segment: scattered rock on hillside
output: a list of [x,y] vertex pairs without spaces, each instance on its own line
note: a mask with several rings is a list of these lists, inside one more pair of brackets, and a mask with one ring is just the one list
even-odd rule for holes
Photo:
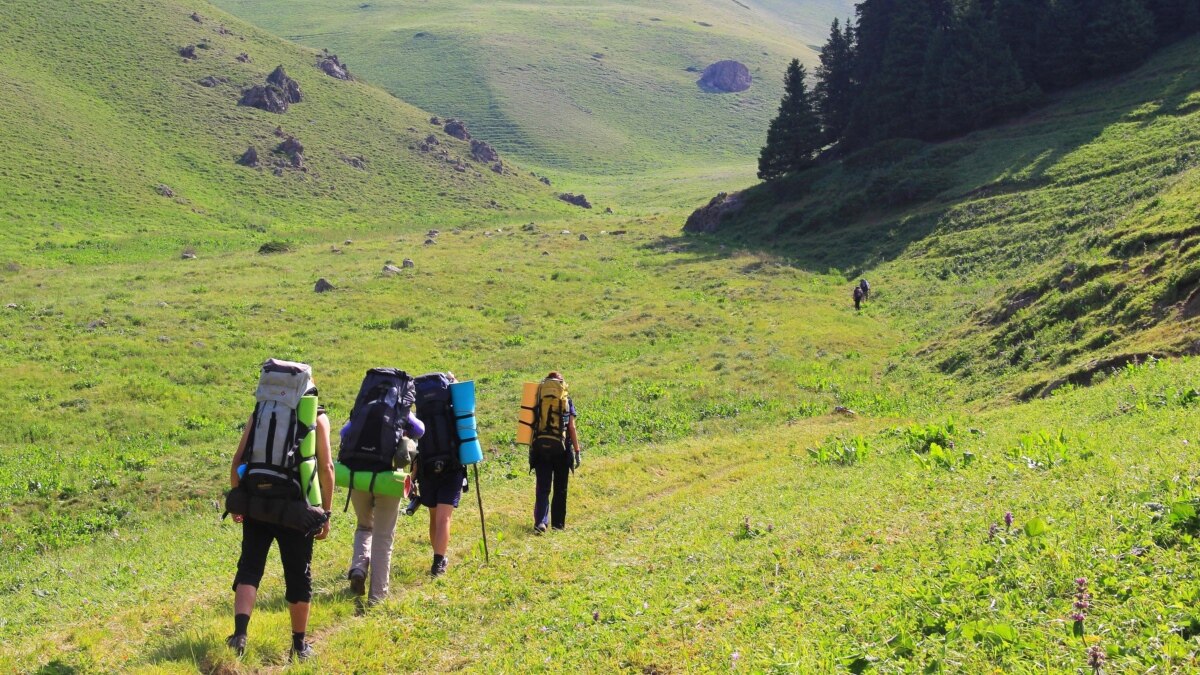
[[440,233],[440,231],[436,229],[430,229],[427,233],[427,237],[434,238],[432,237],[437,237]]
[[196,254],[194,252],[186,251],[181,254],[181,260],[193,260],[197,258]]
[[279,144],[275,150],[276,153],[284,155],[288,158],[292,168],[304,170],[304,147],[294,136],[288,136],[284,141]]
[[384,264],[382,271],[383,276],[392,276],[401,272],[401,268],[397,267],[392,264]]
[[203,23],[204,20],[203,17],[196,12],[194,12],[189,16],[192,20],[198,23]]
[[178,49],[178,52],[181,57],[188,60],[194,60],[198,59],[195,45],[187,45]]
[[402,268],[415,268],[415,262],[409,258],[405,258],[402,262]]
[[444,132],[451,136],[465,141],[471,139],[471,135],[468,130],[464,122],[456,119],[448,119],[443,128]]
[[605,210],[605,214],[613,214],[614,212],[612,208],[611,207],[607,207]]
[[237,61],[243,63],[247,63],[251,62],[251,58],[248,54],[243,52],[239,54],[235,57]]
[[10,303],[6,305],[7,310],[8,309],[13,310],[19,309],[19,305],[15,303]]
[[258,152],[254,146],[249,146],[239,159],[237,163],[243,166],[252,167],[258,167],[260,164]]
[[694,66],[689,66],[684,70],[687,72],[696,73],[701,72],[702,69],[697,66],[692,65]]
[[210,75],[198,80],[198,84],[207,88],[212,88],[229,81],[227,78]]
[[846,407],[842,406],[837,406],[833,409],[835,413],[850,417],[858,416],[856,412]]
[[592,205],[583,194],[576,195],[572,193],[563,193],[557,197],[562,201],[591,210]]
[[548,177],[542,176],[540,176],[539,179],[540,182],[547,186],[551,186],[551,181]]
[[434,245],[436,244],[436,240],[431,238],[427,238],[424,242],[425,247],[426,246]]
[[440,118],[436,116],[432,116],[429,120],[430,124],[439,126],[443,124]]
[[499,174],[503,174],[504,170],[504,165],[499,161],[491,166],[491,170],[495,173]]
[[352,156],[341,156],[342,161],[355,168],[365,170],[366,166],[366,162],[364,157],[360,155],[356,155]]
[[740,192],[730,193],[722,192],[717,195],[705,206],[698,209],[690,215],[683,228],[685,232],[700,233],[711,233],[717,230],[724,217],[741,209],[743,205]]
[[226,26],[222,24],[216,30],[217,33],[221,35],[232,35],[233,33]]
[[579,241],[590,241],[590,238],[585,234],[580,233],[579,237]]
[[560,232],[561,235],[569,235],[572,233],[568,230],[565,229]]
[[704,71],[698,83],[702,87],[708,90],[727,93],[741,92],[749,89],[752,83],[752,78],[747,67],[739,62],[731,60],[723,60],[708,66]]
[[92,321],[87,324],[87,328],[90,330],[95,330],[98,328],[102,328],[107,327],[108,324],[106,320],[102,319],[98,319]]
[[336,288],[324,278],[319,278],[314,287],[314,291],[317,293],[322,293],[334,290]]
[[455,164],[454,168],[456,172],[464,173],[467,171],[467,167],[460,162]]
[[329,55],[320,59],[318,63],[318,67],[329,76],[341,80],[351,80],[353,79],[345,65],[341,63],[336,55]]
[[244,91],[242,97],[239,101],[238,105],[251,107],[278,114],[283,114],[288,110],[289,102],[285,93],[278,87],[271,85],[266,86],[256,85]]
[[174,192],[171,188],[164,184],[158,184],[155,188],[159,195],[165,197],[170,198],[175,196]]
[[475,139],[471,141],[471,155],[477,161],[483,163],[493,163],[501,161],[499,155],[492,145],[484,141]]
[[269,74],[267,78],[267,83],[275,86],[282,90],[290,103],[297,103],[302,101],[303,96],[298,83],[287,75],[282,65],[278,65],[276,69]]

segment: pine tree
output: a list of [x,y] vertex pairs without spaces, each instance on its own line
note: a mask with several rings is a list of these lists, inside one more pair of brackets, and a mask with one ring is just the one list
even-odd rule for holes
[[949,29],[938,36],[931,47],[927,61],[921,107],[931,111],[926,117],[927,138],[944,138],[988,125],[1026,109],[1036,95],[1026,85],[1008,47],[1004,44],[994,23],[988,19],[978,3],[967,0],[960,15]]
[[794,58],[788,67],[785,79],[785,93],[780,105],[778,116],[770,123],[766,143],[760,154],[758,175],[761,180],[772,180],[808,168],[815,160],[815,155],[822,146],[821,130],[805,80],[805,68]]
[[921,135],[925,113],[918,106],[928,50],[939,27],[935,22],[934,9],[944,4],[938,0],[905,0],[896,10],[888,35],[882,62],[876,75],[865,87],[856,104],[853,125],[849,134],[856,141],[873,141],[897,137],[916,137]]
[[1048,13],[1050,6],[1048,0],[995,0],[991,14],[1000,38],[1009,48],[1025,79],[1030,82],[1035,74],[1038,55],[1038,28],[1042,19]]
[[1086,74],[1087,64],[1083,51],[1085,16],[1079,0],[1053,0],[1051,6],[1038,27],[1038,55],[1036,60],[1035,75],[1038,84],[1045,90],[1058,89],[1080,83]]
[[1142,0],[1098,0],[1092,20],[1088,23],[1084,45],[1088,73],[1093,76],[1103,76],[1127,70],[1141,63],[1148,54],[1156,38],[1153,17],[1146,8]]
[[848,21],[844,31],[836,18],[832,24],[829,38],[820,55],[820,63],[815,72],[817,81],[813,89],[815,108],[822,126],[824,143],[834,143],[841,137],[848,125],[855,95],[853,75],[854,39],[852,29]]

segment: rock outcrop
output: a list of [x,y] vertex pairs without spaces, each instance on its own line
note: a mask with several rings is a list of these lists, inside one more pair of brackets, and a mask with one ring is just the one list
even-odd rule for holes
[[739,62],[731,60],[723,60],[708,66],[704,71],[698,83],[703,88],[707,90],[726,93],[740,92],[749,89],[752,83],[752,78],[747,67]]
[[228,79],[223,77],[209,75],[197,81],[197,83],[204,87],[209,88],[216,87],[228,81]]
[[477,140],[471,140],[471,156],[477,161],[481,163],[495,163],[500,161],[499,153],[488,142]]
[[249,146],[236,163],[241,165],[254,168],[260,166],[259,156],[257,150],[254,146]]
[[717,195],[705,206],[693,212],[684,225],[683,231],[693,233],[711,233],[716,231],[725,217],[741,209],[743,205],[740,193],[728,193],[722,192]]
[[291,103],[297,103],[303,101],[303,96],[300,88],[298,82],[288,76],[282,65],[280,65],[267,76],[267,83],[276,87],[283,91],[287,99]]
[[592,205],[583,194],[576,195],[572,193],[563,193],[557,196],[562,201],[587,209],[591,209]]
[[181,57],[187,60],[194,60],[198,59],[195,45],[187,45],[178,49],[178,52]]
[[443,128],[445,133],[453,137],[466,141],[471,139],[471,135],[468,130],[465,123],[456,119],[448,119]]
[[283,114],[288,110],[289,102],[284,92],[278,87],[271,85],[256,85],[243,92],[239,105],[255,108],[277,114]]
[[336,55],[328,55],[321,58],[318,63],[318,67],[329,76],[341,80],[353,80],[345,64],[341,63]]
[[317,293],[323,293],[335,290],[334,286],[324,278],[319,278],[314,287],[314,291]]
[[305,170],[303,151],[304,153],[304,149],[303,145],[295,137],[289,136],[275,148],[275,152],[283,155],[288,158],[291,167],[300,170]]

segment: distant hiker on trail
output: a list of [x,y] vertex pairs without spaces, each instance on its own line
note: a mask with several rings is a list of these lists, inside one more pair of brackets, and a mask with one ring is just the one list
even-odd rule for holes
[[863,301],[869,301],[870,291],[870,285],[865,278],[861,278],[859,283],[859,287],[863,293]]
[[853,295],[854,306],[856,310],[861,310],[861,304],[865,296],[865,292],[863,290],[861,286],[854,286],[852,297]]
[[[240,657],[245,652],[250,619],[272,541],[277,542],[282,563],[292,630],[291,659],[303,661],[316,656],[310,644],[305,641],[312,592],[311,565],[314,539],[324,540],[328,535],[334,475],[330,449],[330,424],[323,408],[317,404],[316,391],[308,365],[272,360],[265,362],[256,395],[257,402],[231,462],[231,489],[225,507],[243,527],[240,557],[233,583],[235,630],[226,642]],[[312,480],[319,479],[319,496]]]
[[425,428],[425,433],[418,441],[418,451],[413,470],[421,505],[426,507],[430,512],[429,534],[433,555],[430,575],[435,578],[445,573],[448,567],[447,551],[450,539],[450,525],[454,510],[458,507],[466,481],[466,469],[460,462],[458,445],[457,422],[454,418],[451,402],[449,385],[456,381],[452,373],[431,373],[415,379],[416,413]]
[[406,373],[389,367],[369,370],[363,381],[349,420],[340,432],[342,441],[338,461],[349,473],[347,486],[358,485],[355,474],[371,474],[364,490],[349,487],[348,501],[353,504],[357,522],[348,576],[351,589],[357,597],[366,594],[366,580],[370,579],[369,604],[376,604],[386,598],[389,588],[391,560],[396,524],[404,495],[384,488],[385,481],[391,488],[397,482],[382,480],[394,476],[391,472],[409,467],[416,454],[416,442],[424,433],[424,426],[411,411],[415,398],[414,382]]
[[568,394],[568,387],[560,373],[551,371],[538,387],[529,458],[531,470],[536,473],[534,515],[534,532],[543,534],[549,526],[559,531],[565,528],[569,475],[579,466],[581,449],[576,430],[576,409]]

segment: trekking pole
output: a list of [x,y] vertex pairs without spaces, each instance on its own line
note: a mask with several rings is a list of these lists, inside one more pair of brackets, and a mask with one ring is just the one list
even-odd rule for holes
[[481,525],[485,555],[485,564],[490,564],[490,556],[488,547],[486,527],[479,477],[477,462],[473,467],[476,486],[476,491],[481,520]]

